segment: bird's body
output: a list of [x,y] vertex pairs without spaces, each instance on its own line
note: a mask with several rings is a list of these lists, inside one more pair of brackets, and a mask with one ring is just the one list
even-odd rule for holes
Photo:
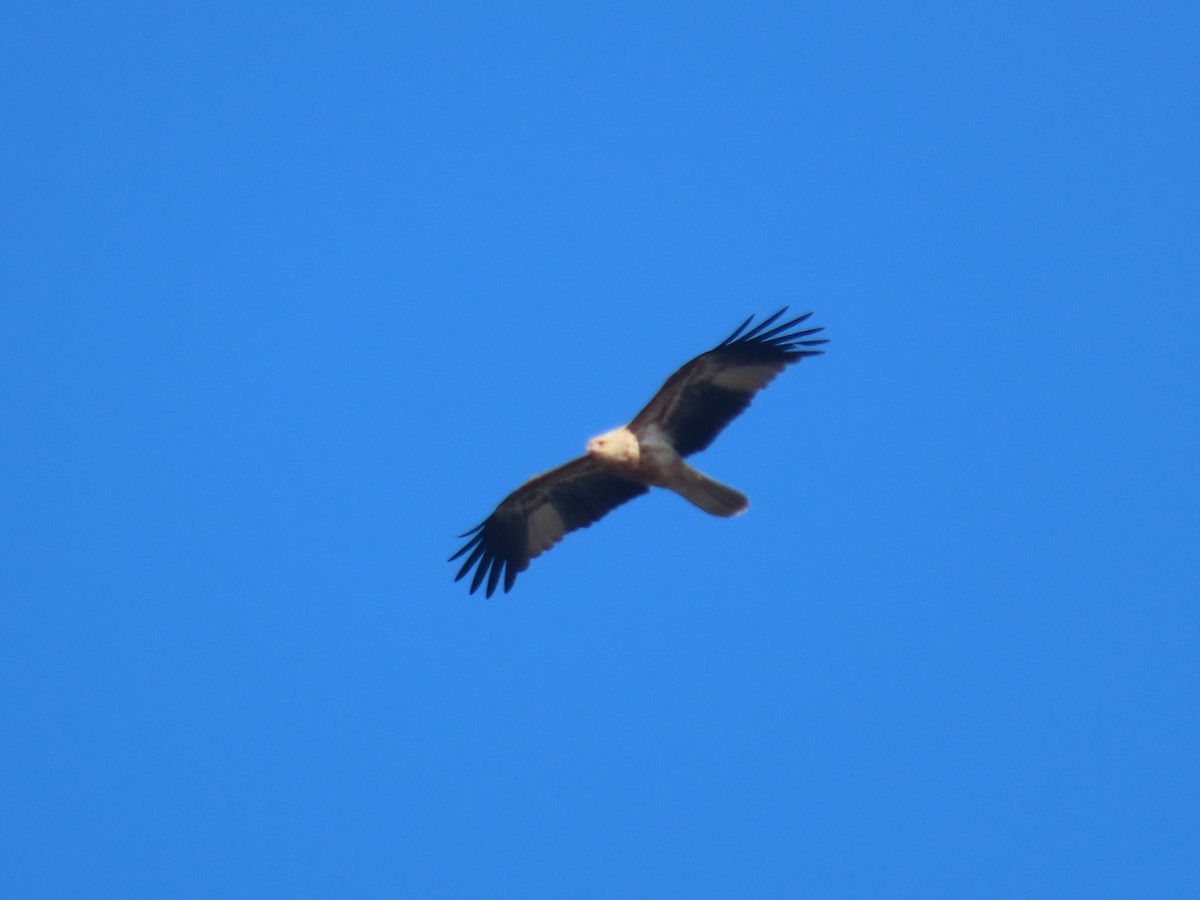
[[678,369],[630,424],[591,438],[585,455],[530,480],[504,499],[488,519],[462,536],[471,538],[450,560],[468,554],[456,577],[460,580],[475,566],[471,593],[487,580],[486,595],[491,597],[503,575],[506,593],[532,559],[558,542],[567,532],[590,525],[613,509],[656,486],[673,491],[712,515],[727,517],[743,512],[750,506],[745,495],[699,472],[683,459],[707,447],[723,428],[748,406],[753,396],[789,364],[823,352],[815,347],[827,341],[811,338],[820,328],[788,332],[810,313],[767,330],[786,311],[786,307],[743,334],[753,317],[749,318],[727,340]]
[[666,433],[657,424],[649,424],[638,435],[628,427],[618,428],[589,440],[586,453],[615,474],[646,485],[664,488],[679,494],[710,514],[726,517],[743,512],[750,506],[744,495],[710,478],[686,463],[676,450]]

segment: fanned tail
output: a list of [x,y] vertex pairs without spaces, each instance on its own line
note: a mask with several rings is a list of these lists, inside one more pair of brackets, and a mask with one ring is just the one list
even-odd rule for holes
[[704,511],[714,516],[729,517],[737,515],[749,508],[748,498],[740,492],[707,476],[688,465],[684,464],[678,475],[670,486],[673,490]]

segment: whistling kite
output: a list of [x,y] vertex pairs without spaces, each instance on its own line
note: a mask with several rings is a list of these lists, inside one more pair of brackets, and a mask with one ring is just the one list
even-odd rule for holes
[[617,507],[657,486],[672,490],[711,515],[729,517],[745,511],[750,504],[743,494],[704,475],[682,460],[706,448],[732,420],[745,410],[754,396],[788,365],[824,351],[813,348],[828,341],[809,338],[823,328],[788,331],[809,318],[811,312],[766,330],[786,311],[785,307],[743,334],[753,315],[720,344],[679,368],[630,424],[590,439],[585,455],[531,479],[507,497],[482,524],[460,536],[471,538],[450,560],[470,552],[454,580],[460,580],[475,566],[470,592],[474,593],[487,577],[486,597],[493,595],[503,572],[505,593],[532,559],[557,543],[566,533],[592,524]]

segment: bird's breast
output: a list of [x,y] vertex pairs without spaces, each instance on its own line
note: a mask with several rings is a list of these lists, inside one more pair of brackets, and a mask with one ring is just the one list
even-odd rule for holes
[[650,425],[639,441],[640,455],[640,466],[642,477],[649,483],[665,486],[671,482],[673,476],[682,464],[682,459],[675,450],[665,433],[656,425]]

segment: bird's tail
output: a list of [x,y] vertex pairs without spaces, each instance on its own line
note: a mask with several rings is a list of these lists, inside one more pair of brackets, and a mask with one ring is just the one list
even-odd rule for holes
[[743,513],[749,506],[748,498],[740,492],[709,477],[684,463],[670,487],[686,499],[708,513],[717,516],[728,517]]

